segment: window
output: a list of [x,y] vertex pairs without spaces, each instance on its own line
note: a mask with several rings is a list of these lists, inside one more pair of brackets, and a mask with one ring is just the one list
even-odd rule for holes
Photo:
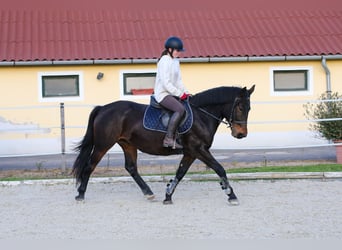
[[83,98],[82,84],[82,74],[78,72],[58,72],[54,73],[39,73],[39,96],[41,101],[60,101],[58,102],[66,101],[79,100]]
[[282,68],[272,68],[270,74],[271,72],[271,93],[274,95],[307,95],[312,94],[312,69],[307,67],[306,68],[302,67],[286,67]]
[[296,91],[298,90],[303,91],[307,90],[308,85],[307,82],[307,71],[305,70],[291,71],[287,70],[281,71],[282,70],[278,70],[274,71],[274,90],[277,91]]
[[79,96],[79,76],[77,75],[70,75],[68,76],[42,76],[42,96],[45,97],[52,97],[71,96]]
[[148,95],[148,96],[152,94],[154,88],[156,76],[156,72],[123,72],[121,73],[122,81],[122,94],[125,96]]

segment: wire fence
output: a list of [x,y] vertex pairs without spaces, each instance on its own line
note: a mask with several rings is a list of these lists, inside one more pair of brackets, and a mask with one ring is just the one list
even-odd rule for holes
[[[65,144],[66,138],[66,130],[79,129],[85,131],[87,124],[76,124],[72,125],[65,122],[65,109],[72,109],[83,110],[85,109],[90,110],[97,105],[86,105],[68,104],[60,103],[57,105],[43,105],[7,107],[0,107],[0,119],[1,117],[1,112],[6,111],[32,111],[32,110],[36,111],[41,109],[50,110],[59,110],[59,124],[51,125],[47,127],[28,126],[1,126],[1,119],[0,122],[0,135],[9,134],[32,133],[32,134],[50,130],[59,130],[60,146],[60,151],[52,153],[50,154],[65,154],[66,152]],[[261,120],[257,121],[249,120],[247,124],[254,125],[286,124],[307,123],[337,121],[341,121],[342,117],[333,117],[335,118],[321,119],[296,119],[274,120]],[[332,100],[304,100],[282,101],[266,101],[252,102],[251,106],[260,105],[278,105],[301,104],[328,102],[341,102],[342,99],[336,99]],[[328,147],[333,144],[328,142],[327,143],[313,144],[299,144],[291,146],[285,146],[283,145],[267,147],[249,147],[248,150],[259,149],[286,149],[301,148],[324,147]],[[8,157],[8,155],[0,155],[0,157]],[[1,147],[5,147],[7,145],[1,145]],[[42,153],[37,153],[37,155],[42,155]],[[17,155],[11,155],[12,157]]]

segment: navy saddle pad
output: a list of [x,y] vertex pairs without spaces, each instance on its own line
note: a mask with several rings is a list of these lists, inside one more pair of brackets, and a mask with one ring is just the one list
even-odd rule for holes
[[[151,103],[146,109],[144,114],[143,123],[144,128],[155,131],[164,132],[166,133],[168,124],[170,117],[173,113],[161,107],[156,101],[152,95],[151,97]],[[193,123],[193,115],[188,101],[184,101],[183,104],[185,108],[186,112],[185,118],[181,121],[178,131],[179,134],[183,134],[189,131]]]

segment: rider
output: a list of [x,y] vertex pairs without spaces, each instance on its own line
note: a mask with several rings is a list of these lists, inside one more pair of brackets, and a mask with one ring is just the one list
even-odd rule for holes
[[189,96],[189,94],[182,82],[180,68],[179,60],[177,59],[184,50],[182,41],[179,37],[172,36],[167,39],[165,43],[165,49],[162,53],[158,61],[157,66],[156,83],[155,81],[154,93],[156,100],[164,107],[174,112],[173,113],[169,121],[166,135],[163,141],[163,147],[171,147],[174,149],[180,149],[184,147],[177,143],[175,136],[176,131],[185,113],[185,109],[181,102],[177,98],[184,100]]

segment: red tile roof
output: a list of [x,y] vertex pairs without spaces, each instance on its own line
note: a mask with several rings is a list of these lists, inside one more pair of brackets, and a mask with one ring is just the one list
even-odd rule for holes
[[214,57],[239,57],[268,56],[335,55],[342,54],[342,10],[254,10],[250,9],[233,11],[228,8],[220,10],[211,9],[207,10],[196,9],[174,10],[127,10],[113,9],[115,1],[110,1],[111,7],[103,10],[89,6],[78,9],[56,8],[32,9],[14,8],[1,8],[0,13],[0,62],[21,61],[90,60],[153,59],[158,58],[163,48],[164,40],[171,35],[177,35],[183,39],[186,50],[183,56],[189,58]]

